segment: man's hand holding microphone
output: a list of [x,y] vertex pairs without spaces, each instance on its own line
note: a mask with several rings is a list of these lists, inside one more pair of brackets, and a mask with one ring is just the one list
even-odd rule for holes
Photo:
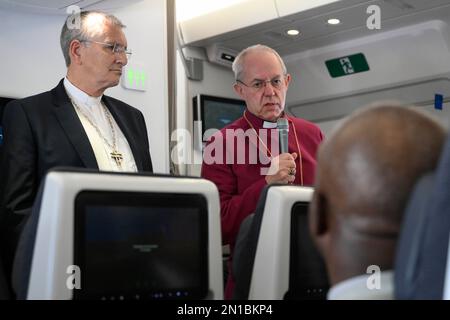
[[265,178],[267,184],[284,184],[293,183],[295,179],[296,169],[296,165],[295,161],[298,156],[295,152],[291,154],[288,151],[288,135],[289,129],[288,120],[285,118],[280,118],[277,122],[277,127],[279,134],[280,154],[276,157],[271,160],[271,165],[268,174]]

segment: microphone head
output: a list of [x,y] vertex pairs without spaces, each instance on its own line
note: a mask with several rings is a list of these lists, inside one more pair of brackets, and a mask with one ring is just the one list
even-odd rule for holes
[[288,121],[286,118],[279,118],[277,121],[277,129],[282,130],[289,130]]

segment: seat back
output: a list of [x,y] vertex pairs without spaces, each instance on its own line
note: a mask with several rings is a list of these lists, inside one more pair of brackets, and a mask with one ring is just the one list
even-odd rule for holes
[[41,196],[36,202],[31,218],[23,232],[17,253],[14,269],[15,273],[27,275],[17,282],[21,298],[32,299],[212,299],[223,299],[223,293],[219,196],[215,185],[203,179],[193,178],[178,178],[167,176],[144,174],[99,173],[86,170],[55,170],[47,174]]
[[445,145],[438,165],[434,173],[422,177],[417,183],[407,206],[399,239],[395,263],[395,299],[443,299],[449,245],[450,225],[450,135]]
[[[237,284],[232,298],[247,299],[325,299],[328,286],[328,281],[324,263],[310,238],[307,219],[308,207],[313,191],[311,187],[287,186],[270,186],[265,189],[260,198],[254,216],[249,218],[240,230],[234,256],[233,271]],[[246,259],[241,258],[247,255]]]

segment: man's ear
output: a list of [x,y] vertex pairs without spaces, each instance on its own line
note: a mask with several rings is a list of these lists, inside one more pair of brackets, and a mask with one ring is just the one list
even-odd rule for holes
[[287,74],[285,78],[285,84],[286,88],[288,88],[290,83],[292,79],[291,75],[289,74]]
[[76,64],[81,64],[81,56],[80,52],[81,48],[81,42],[77,40],[74,40],[70,43],[69,48],[69,53],[71,61],[71,63]]
[[245,99],[243,95],[243,89],[239,84],[235,83],[233,86],[233,88],[236,93],[241,99],[245,100]]

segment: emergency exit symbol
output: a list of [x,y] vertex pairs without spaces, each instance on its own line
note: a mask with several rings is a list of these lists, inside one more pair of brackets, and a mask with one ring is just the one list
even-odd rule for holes
[[127,77],[129,84],[130,87],[143,87],[145,86],[146,76],[144,72],[142,71],[136,70],[129,68],[127,72]]
[[368,63],[363,53],[359,53],[351,55],[340,57],[326,61],[325,62],[327,68],[332,78],[357,74],[358,73],[365,72],[370,70]]
[[349,58],[347,57],[343,58],[342,57],[339,61],[341,64],[343,70],[345,74],[350,74],[355,73],[355,71],[351,63]]

